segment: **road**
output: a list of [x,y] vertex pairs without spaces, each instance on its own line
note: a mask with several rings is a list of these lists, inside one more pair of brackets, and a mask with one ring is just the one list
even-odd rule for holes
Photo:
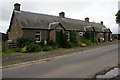
[[83,52],[74,53],[74,54],[61,57],[45,60],[41,61],[38,63],[33,64],[29,65],[16,67],[5,69],[3,69],[3,78],[91,78],[97,73],[107,68],[109,68],[118,64],[118,44],[114,44],[114,45],[105,46],[100,48],[88,50]]

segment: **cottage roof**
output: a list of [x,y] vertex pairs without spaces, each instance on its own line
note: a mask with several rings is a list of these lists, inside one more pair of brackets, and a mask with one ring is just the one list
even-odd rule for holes
[[[62,18],[58,16],[49,15],[37,13],[22,11],[14,11],[16,17],[18,21],[22,28],[29,28],[33,29],[31,28],[38,29],[49,29],[49,24],[54,22],[58,22],[63,26],[65,30],[72,30],[85,31],[86,25],[87,26],[89,26],[94,27],[95,31],[105,32],[101,29],[103,28],[107,28],[105,26],[98,23],[90,22],[89,23],[84,21],[75,19],[67,18]],[[89,30],[87,31],[91,30],[91,28],[87,28],[86,30]]]

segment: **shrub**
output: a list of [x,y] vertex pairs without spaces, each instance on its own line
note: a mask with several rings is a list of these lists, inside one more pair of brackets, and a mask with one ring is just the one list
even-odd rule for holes
[[85,35],[84,33],[83,38],[89,40],[90,38],[90,33],[89,32],[85,32]]
[[67,43],[63,45],[63,48],[71,48],[75,47],[76,44],[68,41],[69,42],[65,42]]
[[50,46],[45,46],[44,48],[43,46],[43,51],[49,51],[54,49]]
[[70,41],[76,43],[79,41],[76,31],[72,30],[74,31],[70,31]]
[[49,46],[45,46],[41,48],[43,51],[48,51],[53,50],[58,48],[56,46],[52,46],[48,45]]
[[26,45],[32,42],[35,42],[31,40],[23,37],[19,38],[16,40],[16,46],[20,48],[22,48]]
[[66,33],[63,33],[62,37],[64,38],[62,40],[64,44],[65,43],[68,41],[68,36],[67,38]]
[[54,46],[53,45],[55,46],[56,45],[54,41],[50,40],[48,40],[47,42],[47,46],[48,45]]
[[59,48],[55,45],[52,46],[53,50]]
[[27,52],[36,52],[41,50],[39,48],[41,47],[39,45],[34,43],[35,42],[31,42],[31,43],[26,45],[26,48]]
[[98,40],[99,39],[95,39],[95,44],[100,44]]
[[88,46],[92,44],[90,40],[87,38],[86,39],[86,35],[85,37],[81,37],[80,40],[80,42],[84,43]]
[[21,52],[26,53],[27,51],[27,50],[26,46],[22,48],[21,51]]
[[62,45],[63,48],[66,48],[67,46],[67,42],[68,44],[66,33],[63,33]]
[[82,42],[80,41],[76,43],[76,46],[81,46]]
[[[31,41],[26,42],[26,45],[23,48],[21,48],[21,52],[25,53],[25,52],[38,52],[38,51],[49,51],[49,50],[53,50],[57,48],[55,45],[52,45],[52,44],[55,44],[51,41],[49,42],[49,45],[44,45],[44,41],[42,40],[42,42],[39,43],[36,43]],[[16,51],[19,51],[20,48],[16,48]],[[51,45],[52,45],[52,46]]]
[[81,44],[82,47],[86,47],[87,45],[84,43]]
[[37,43],[37,44],[41,46],[45,46],[44,41],[45,40],[41,40],[41,42]]
[[21,50],[21,48],[15,48],[16,53],[17,52],[20,52]]
[[85,43],[86,40],[89,40],[83,37],[80,38],[80,39],[80,43],[81,42]]
[[6,45],[3,41],[1,45],[2,45],[2,52],[6,52],[7,51],[6,46]]
[[50,40],[47,41],[46,45],[45,45],[45,41],[43,40],[42,39],[40,43],[36,43],[39,45],[43,47],[44,46],[48,45],[51,46],[56,45],[54,41]]
[[85,44],[88,46],[92,44],[90,40],[85,40]]
[[70,48],[74,47],[79,46],[79,39],[77,35],[76,31],[70,31],[70,41],[67,40],[67,37],[65,33],[63,35],[63,43],[62,47],[65,48]]

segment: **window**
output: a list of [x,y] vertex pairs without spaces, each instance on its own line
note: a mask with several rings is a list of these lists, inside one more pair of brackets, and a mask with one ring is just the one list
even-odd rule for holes
[[80,37],[82,37],[83,36],[83,32],[79,32]]
[[35,40],[36,42],[40,42],[41,40],[41,32],[36,32],[35,35]]
[[70,33],[68,32],[66,33],[67,39],[67,41],[70,41]]

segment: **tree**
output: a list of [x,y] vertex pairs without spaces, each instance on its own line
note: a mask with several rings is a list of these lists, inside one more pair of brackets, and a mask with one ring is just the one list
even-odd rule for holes
[[120,9],[115,16],[116,16],[116,22],[119,23],[120,23]]

